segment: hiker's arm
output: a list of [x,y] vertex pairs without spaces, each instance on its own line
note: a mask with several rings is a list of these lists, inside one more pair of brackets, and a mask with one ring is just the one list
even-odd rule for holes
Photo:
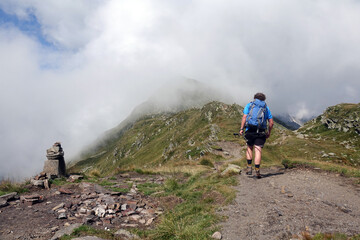
[[273,119],[271,119],[273,118],[269,119],[269,127],[267,135],[267,138],[269,138],[271,134],[271,131],[273,127],[274,123]]
[[241,126],[240,130],[239,134],[240,132],[240,135],[242,135],[244,131],[245,124],[247,116],[245,113],[242,118]]

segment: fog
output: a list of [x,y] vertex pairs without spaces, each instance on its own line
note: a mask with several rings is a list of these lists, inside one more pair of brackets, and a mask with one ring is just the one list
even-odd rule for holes
[[241,105],[247,104],[256,92],[264,92],[267,96],[267,103],[274,114],[289,113],[300,118],[320,114],[328,106],[344,102],[359,103],[360,81],[360,2],[355,0],[298,0],[220,1],[204,0],[186,1],[76,0],[49,1],[1,0],[0,5],[0,110],[1,114],[0,131],[0,178],[18,178],[28,177],[42,170],[46,150],[56,141],[62,142],[66,161],[77,155],[80,149],[94,140],[105,131],[119,124],[138,105],[157,94],[157,99],[169,100],[169,93],[162,96],[158,90],[172,82],[181,84],[186,79],[195,79],[220,91]]

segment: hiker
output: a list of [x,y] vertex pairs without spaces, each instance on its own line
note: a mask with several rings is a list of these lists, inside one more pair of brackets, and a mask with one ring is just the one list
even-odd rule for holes
[[[252,166],[253,150],[255,147],[255,159],[254,157],[256,176],[257,178],[261,178],[260,172],[260,168],[262,149],[263,148],[267,138],[269,138],[274,124],[270,110],[265,102],[266,96],[262,93],[256,93],[254,96],[254,100],[246,105],[243,112],[243,116],[241,124],[240,135],[243,135],[245,126],[245,138],[247,142],[247,149],[246,153],[247,165],[246,175],[252,175]],[[268,130],[267,127],[267,122],[269,122]]]

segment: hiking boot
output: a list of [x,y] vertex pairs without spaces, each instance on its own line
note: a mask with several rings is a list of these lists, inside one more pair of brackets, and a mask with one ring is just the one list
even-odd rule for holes
[[246,171],[246,175],[252,175],[252,167],[250,166],[248,166]]
[[262,177],[260,173],[260,170],[256,170],[256,178],[260,179]]

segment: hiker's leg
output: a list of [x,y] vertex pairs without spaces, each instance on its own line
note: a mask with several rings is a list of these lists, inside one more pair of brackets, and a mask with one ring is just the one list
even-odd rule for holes
[[251,160],[253,155],[253,146],[251,146],[247,145],[246,158],[247,160]]
[[246,154],[247,163],[246,174],[248,175],[252,175],[252,162],[253,150],[253,146],[251,146],[247,145],[247,149]]
[[260,146],[255,145],[255,160],[254,158],[255,165],[260,165],[261,161],[262,147]]
[[259,178],[261,178],[260,169],[261,158],[262,148],[261,146],[255,145],[255,159],[254,157],[255,165],[256,177]]

